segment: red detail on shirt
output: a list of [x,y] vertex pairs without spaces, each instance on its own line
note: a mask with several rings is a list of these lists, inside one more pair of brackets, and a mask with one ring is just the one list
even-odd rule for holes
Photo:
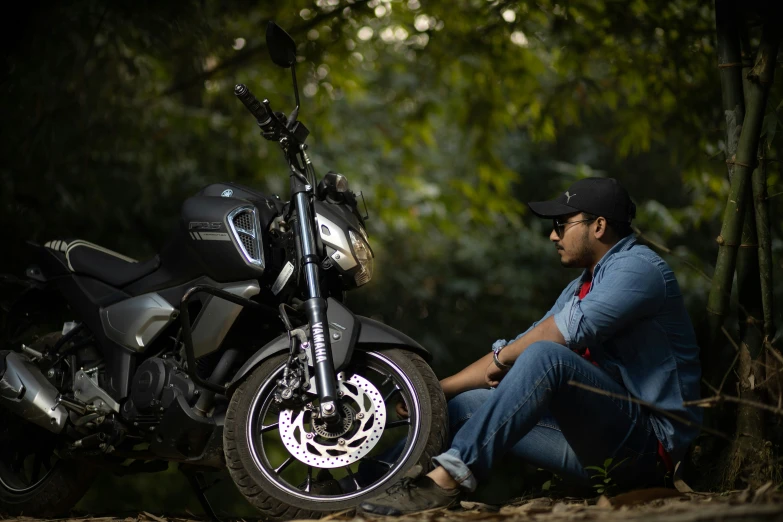
[[674,471],[674,467],[672,459],[670,455],[664,448],[661,442],[659,440],[658,445],[658,455],[661,459],[665,465],[668,472],[673,473]]
[[583,282],[580,288],[578,296],[580,300],[582,299],[589,293],[591,284],[592,282],[588,280],[588,281]]
[[[588,280],[588,281],[583,282],[580,288],[578,296],[580,300],[582,299],[589,293],[592,281]],[[592,358],[589,348],[586,348],[582,355],[583,359],[584,358],[593,364],[599,366]]]
[[[672,460],[670,455],[664,448],[661,442],[659,440],[657,453],[669,472],[673,472],[674,468]],[[581,301],[589,292],[591,287],[592,281],[588,280],[588,281],[583,282],[579,290],[578,296]],[[584,358],[593,364],[599,366],[592,358],[589,348],[586,348],[582,356]]]

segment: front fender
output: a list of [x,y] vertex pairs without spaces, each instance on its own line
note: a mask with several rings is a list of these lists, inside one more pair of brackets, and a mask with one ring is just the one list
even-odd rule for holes
[[[328,302],[327,314],[333,359],[337,371],[347,365],[355,348],[365,351],[377,351],[394,348],[404,349],[416,353],[429,362],[432,358],[431,354],[413,339],[381,322],[365,317],[355,315],[338,301],[330,298]],[[289,337],[285,334],[271,341],[251,356],[236,373],[228,387],[229,395],[251,371],[265,360],[275,355],[288,352],[290,345]]]
[[418,354],[428,362],[432,361],[432,355],[422,346],[418,342],[401,332],[381,322],[362,316],[356,316],[360,324],[360,332],[358,343],[361,349],[363,344],[366,351],[375,351],[392,348],[398,348],[414,352]]

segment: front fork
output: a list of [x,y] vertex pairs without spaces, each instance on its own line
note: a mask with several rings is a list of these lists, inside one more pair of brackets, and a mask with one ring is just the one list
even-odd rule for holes
[[315,375],[316,390],[319,398],[321,418],[330,423],[339,421],[341,417],[338,397],[327,315],[327,301],[321,297],[319,279],[319,258],[316,251],[315,232],[315,221],[311,211],[309,194],[306,187],[299,186],[295,194],[295,202],[298,220],[300,244],[308,298],[304,304],[310,327],[310,344],[312,352]]

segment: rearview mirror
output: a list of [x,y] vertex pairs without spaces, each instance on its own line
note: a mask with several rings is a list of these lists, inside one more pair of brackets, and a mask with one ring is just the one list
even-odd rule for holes
[[273,62],[277,65],[284,68],[290,68],[296,63],[296,45],[293,39],[279,26],[271,20],[268,24],[266,32],[266,40],[270,56]]

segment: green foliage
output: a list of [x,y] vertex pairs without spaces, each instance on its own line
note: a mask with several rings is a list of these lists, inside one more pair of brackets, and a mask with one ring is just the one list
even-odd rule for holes
[[[208,182],[229,179],[285,195],[284,165],[275,148],[257,137],[252,121],[232,96],[233,83],[243,82],[284,111],[293,107],[289,76],[267,59],[263,33],[265,20],[276,19],[299,43],[299,78],[303,93],[301,118],[312,128],[311,151],[318,171],[341,170],[369,202],[371,238],[379,254],[379,278],[355,296],[367,311],[403,328],[441,353],[459,337],[470,353],[479,354],[493,337],[513,335],[541,314],[569,275],[558,269],[541,224],[527,214],[523,201],[548,198],[580,176],[610,175],[623,180],[640,205],[638,224],[645,232],[696,259],[712,260],[714,230],[728,190],[720,155],[722,135],[714,61],[712,11],[701,2],[681,0],[656,9],[648,3],[578,2],[564,7],[556,2],[445,2],[300,0],[256,5],[176,2],[136,9],[127,4],[81,3],[38,13],[29,33],[10,54],[11,75],[5,85],[7,139],[2,145],[3,220],[11,225],[12,242],[79,236],[139,258],[152,255],[164,243],[183,200]],[[454,326],[466,312],[492,328],[473,328],[469,342]],[[705,288],[697,276],[677,271],[697,304]],[[412,289],[399,303],[388,303],[384,296],[397,287]],[[18,270],[24,265],[21,247],[4,261]],[[772,168],[771,183],[779,179],[777,168]]]
[[[551,478],[545,481],[541,486],[541,490],[549,493],[558,489],[562,482],[562,478],[558,475],[554,473],[551,473]],[[546,471],[542,468],[538,468],[538,471]]]
[[602,466],[586,466],[585,470],[597,472],[589,478],[593,479],[597,479],[597,483],[592,486],[598,494],[610,494],[617,486],[611,474],[615,470],[627,460],[627,458],[613,464],[614,458],[606,458]]

